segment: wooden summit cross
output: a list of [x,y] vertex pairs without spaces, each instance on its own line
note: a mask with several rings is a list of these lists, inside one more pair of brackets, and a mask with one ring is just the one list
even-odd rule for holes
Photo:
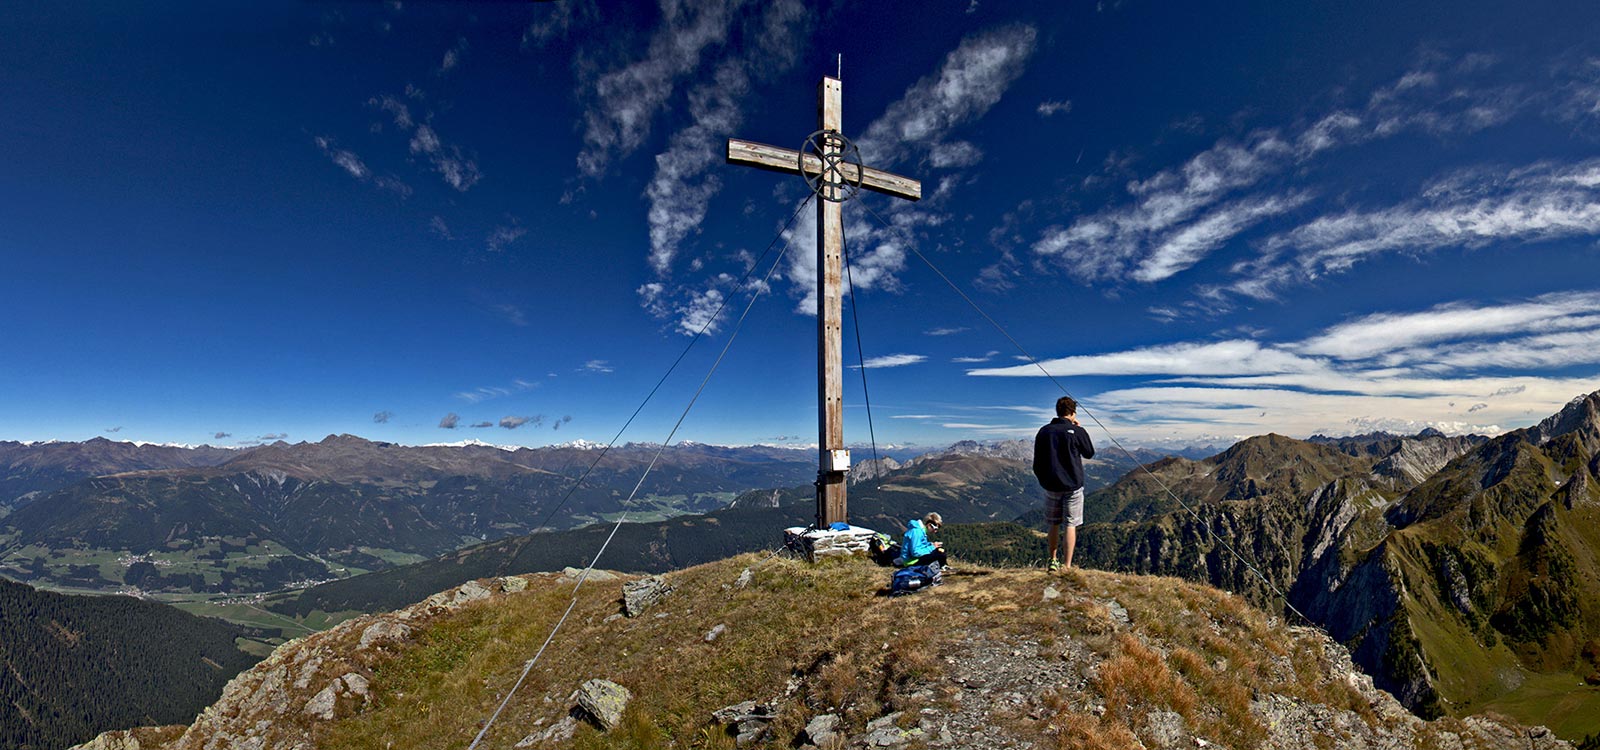
[[861,165],[857,148],[842,136],[842,84],[838,78],[823,77],[818,90],[819,127],[798,151],[729,138],[727,162],[803,176],[820,199],[817,206],[819,468],[817,483],[817,528],[825,529],[834,522],[848,522],[845,474],[849,467],[849,454],[844,445],[842,411],[842,265],[843,237],[841,205],[862,188],[914,201],[921,199],[921,182]]

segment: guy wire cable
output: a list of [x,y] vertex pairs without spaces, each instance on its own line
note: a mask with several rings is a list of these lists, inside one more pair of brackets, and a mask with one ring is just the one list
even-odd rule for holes
[[592,560],[579,577],[573,588],[572,597],[567,608],[532,659],[527,662],[520,676],[467,749],[475,750],[557,634],[578,602],[578,594],[583,584],[628,516],[627,506],[631,504],[646,479],[700,397],[736,339],[747,317],[764,290],[768,289],[771,276],[786,255],[789,246],[787,242],[755,290],[732,330],[726,343],[666,438],[660,445],[630,494],[623,502],[624,510]]
[[851,310],[858,353],[865,405],[874,460],[874,478],[881,487],[884,468],[878,454],[870,404],[870,396],[867,385],[867,367],[864,357],[858,311],[858,291],[854,284],[848,250],[848,243],[841,231],[841,252],[850,293]]
[[[1231,544],[1211,530],[1209,523],[1142,462],[1138,460],[1092,412],[1080,404],[1081,408],[1110,439],[1114,445],[1132,460],[1175,501],[1196,520],[1216,544],[1221,545],[1284,602],[1285,607],[1306,622],[1315,625],[1313,621],[1293,605],[1286,594]],[[1006,338],[1065,395],[1071,396],[1070,392],[1024,347],[999,323],[983,309],[917,248],[915,238],[907,231],[890,223],[863,200],[860,205],[887,228],[898,230],[905,235],[912,252],[927,265],[953,290]]]
[[[731,300],[730,296],[724,298],[682,351],[619,430],[571,486],[566,493],[532,532],[523,536],[516,552],[507,557],[499,572],[503,575],[505,567],[518,557],[533,535],[547,528],[550,521],[566,504],[660,389],[693,347],[705,334]],[[741,288],[791,226],[815,195],[809,193],[766,247],[761,255],[752,262],[738,282]],[[575,455],[557,474],[563,475],[578,460]]]

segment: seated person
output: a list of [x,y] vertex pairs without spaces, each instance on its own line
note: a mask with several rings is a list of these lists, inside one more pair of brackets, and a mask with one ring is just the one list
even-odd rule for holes
[[942,567],[948,567],[946,555],[941,542],[929,542],[928,534],[937,532],[942,525],[942,518],[938,512],[930,512],[920,520],[913,519],[909,523],[903,540],[901,566],[919,565],[937,563]]

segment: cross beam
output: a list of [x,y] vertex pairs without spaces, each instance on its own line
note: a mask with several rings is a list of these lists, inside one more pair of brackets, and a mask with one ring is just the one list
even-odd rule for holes
[[[848,521],[845,474],[839,459],[849,461],[843,438],[842,385],[842,278],[843,233],[840,201],[846,197],[841,186],[828,186],[825,179],[817,209],[818,331],[819,469],[817,483],[817,528],[827,528],[830,523]],[[816,155],[742,140],[728,139],[727,162],[774,171],[813,177],[823,173],[824,157],[838,158],[838,141],[823,137],[819,146],[826,151]],[[914,201],[921,199],[920,181],[847,162],[838,165],[844,179],[865,189]],[[824,77],[818,89],[819,131],[842,132],[842,84],[837,78]]]
[[[794,150],[736,139],[729,139],[727,143],[727,162],[790,174],[800,174],[801,154]],[[880,170],[847,162],[839,165],[845,179],[867,190],[915,201],[921,198],[921,182]],[[823,161],[815,154],[804,154],[804,175],[814,176],[822,172]]]

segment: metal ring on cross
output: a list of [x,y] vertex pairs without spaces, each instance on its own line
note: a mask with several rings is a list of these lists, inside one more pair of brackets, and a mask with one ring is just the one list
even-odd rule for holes
[[[820,198],[833,202],[843,202],[855,197],[859,192],[864,171],[859,150],[854,143],[835,130],[819,130],[809,136],[799,152],[799,172],[806,180],[812,191]],[[822,161],[820,171],[807,168],[806,160],[809,155]]]

